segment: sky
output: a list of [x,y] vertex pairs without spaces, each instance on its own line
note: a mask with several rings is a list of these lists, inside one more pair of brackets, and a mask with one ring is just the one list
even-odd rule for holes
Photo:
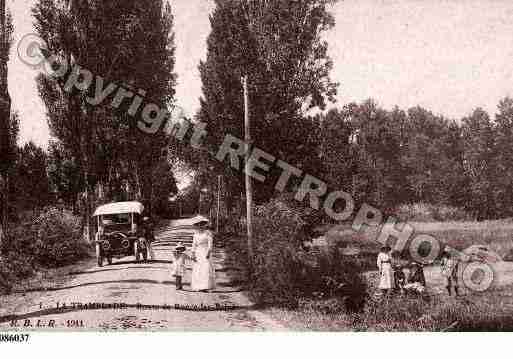
[[[387,109],[396,105],[404,109],[419,105],[450,118],[458,119],[468,114],[476,107],[482,107],[493,115],[500,98],[513,95],[513,1],[505,0],[423,0],[345,0],[332,7],[336,22],[335,28],[325,35],[334,64],[331,78],[340,83],[336,107],[346,103],[373,98]],[[209,16],[213,9],[212,0],[174,0],[176,45],[177,101],[189,116],[198,110],[201,87],[198,64],[206,56],[206,39],[210,31]],[[36,73],[16,58],[16,44],[23,35],[34,32],[30,10],[36,0],[7,0],[7,5],[13,15],[15,30],[13,47],[9,64],[9,89],[13,103],[13,110],[20,112],[21,122],[20,136],[22,142],[33,141],[45,148],[50,136],[45,116],[45,109],[38,95],[35,80]]]

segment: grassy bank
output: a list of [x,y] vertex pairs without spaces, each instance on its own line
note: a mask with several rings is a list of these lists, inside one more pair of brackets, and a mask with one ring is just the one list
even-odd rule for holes
[[294,310],[278,308],[267,309],[268,314],[286,326],[294,330],[315,331],[513,331],[513,287],[511,286],[482,293],[474,293],[456,299],[447,297],[410,298],[394,297],[387,299],[382,298],[368,301],[362,313],[350,314],[331,306],[329,302],[303,302],[299,308]]

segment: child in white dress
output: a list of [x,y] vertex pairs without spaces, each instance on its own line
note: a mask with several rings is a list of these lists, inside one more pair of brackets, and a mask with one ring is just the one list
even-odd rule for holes
[[178,291],[183,289],[182,279],[185,274],[186,266],[186,260],[191,258],[185,253],[186,248],[181,242],[178,243],[173,252],[172,274],[175,278],[176,288]]
[[379,270],[380,278],[378,288],[385,293],[390,292],[394,287],[394,274],[392,264],[392,259],[390,255],[391,249],[388,245],[381,248],[380,252],[377,257],[377,266]]

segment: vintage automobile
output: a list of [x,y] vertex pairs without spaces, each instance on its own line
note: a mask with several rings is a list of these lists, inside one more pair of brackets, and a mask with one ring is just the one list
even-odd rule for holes
[[151,239],[145,237],[147,224],[143,223],[143,216],[144,206],[139,202],[134,201],[132,202],[119,202],[111,203],[99,206],[92,216],[96,218],[98,230],[95,237],[95,244],[98,266],[103,266],[104,259],[107,259],[108,264],[111,264],[114,257],[118,258],[133,255],[135,256],[136,261],[147,260],[150,251],[149,244]]

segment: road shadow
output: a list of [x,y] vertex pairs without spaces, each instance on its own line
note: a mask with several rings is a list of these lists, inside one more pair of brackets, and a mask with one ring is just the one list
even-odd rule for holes
[[211,293],[212,294],[237,293],[244,291],[244,289],[235,289],[221,290],[215,289],[217,290],[212,290],[204,292],[183,288],[185,289],[181,289],[180,291],[192,293],[203,293],[207,294]]
[[[176,281],[166,281],[162,282],[148,279],[126,279],[124,280],[98,281],[99,282],[89,282],[66,286],[56,287],[44,287],[32,288],[22,291],[14,292],[20,294],[20,293],[41,292],[52,292],[83,287],[110,284],[121,284],[125,283],[132,284],[146,284],[163,285],[167,286],[176,285]],[[217,287],[224,287],[231,288],[238,287],[239,281],[235,281],[231,282],[223,282],[217,283]],[[184,285],[190,285],[190,282],[183,282]],[[222,293],[226,293],[224,290]]]
[[156,264],[161,263],[166,264],[170,264],[173,262],[170,260],[160,260],[155,259],[151,260],[150,259],[148,260],[143,262],[139,262],[134,260],[126,260],[116,261],[109,265],[110,266],[124,265],[135,264],[143,265],[139,268],[145,268],[144,265],[151,264]]
[[168,268],[164,267],[146,266],[142,267],[134,267],[114,268],[108,268],[95,270],[85,271],[80,271],[70,272],[67,274],[71,275],[75,275],[90,274],[103,272],[112,271],[118,271],[128,269],[139,269],[143,268],[158,269],[162,269],[166,270]]
[[[22,321],[33,318],[36,319],[46,316],[71,313],[76,312],[83,312],[93,310],[119,310],[120,303],[103,303],[104,307],[101,308],[102,303],[98,303],[100,307],[96,307],[86,308],[77,306],[71,307],[59,307],[43,309],[21,314],[13,314],[0,316],[0,323],[4,323],[18,321]],[[192,305],[189,307],[185,305],[181,305],[177,308],[171,305],[167,306],[160,306],[140,304],[127,304],[123,303],[122,309],[130,309],[147,310],[149,307],[157,310],[192,311],[193,312],[225,312],[243,310],[251,310],[257,307],[254,305],[235,305],[229,304],[226,306],[221,306],[218,308],[215,306],[210,306],[200,307]],[[24,326],[24,323],[17,323],[17,325],[12,327],[20,328]],[[37,326],[32,325],[25,327],[28,329],[37,328]]]

